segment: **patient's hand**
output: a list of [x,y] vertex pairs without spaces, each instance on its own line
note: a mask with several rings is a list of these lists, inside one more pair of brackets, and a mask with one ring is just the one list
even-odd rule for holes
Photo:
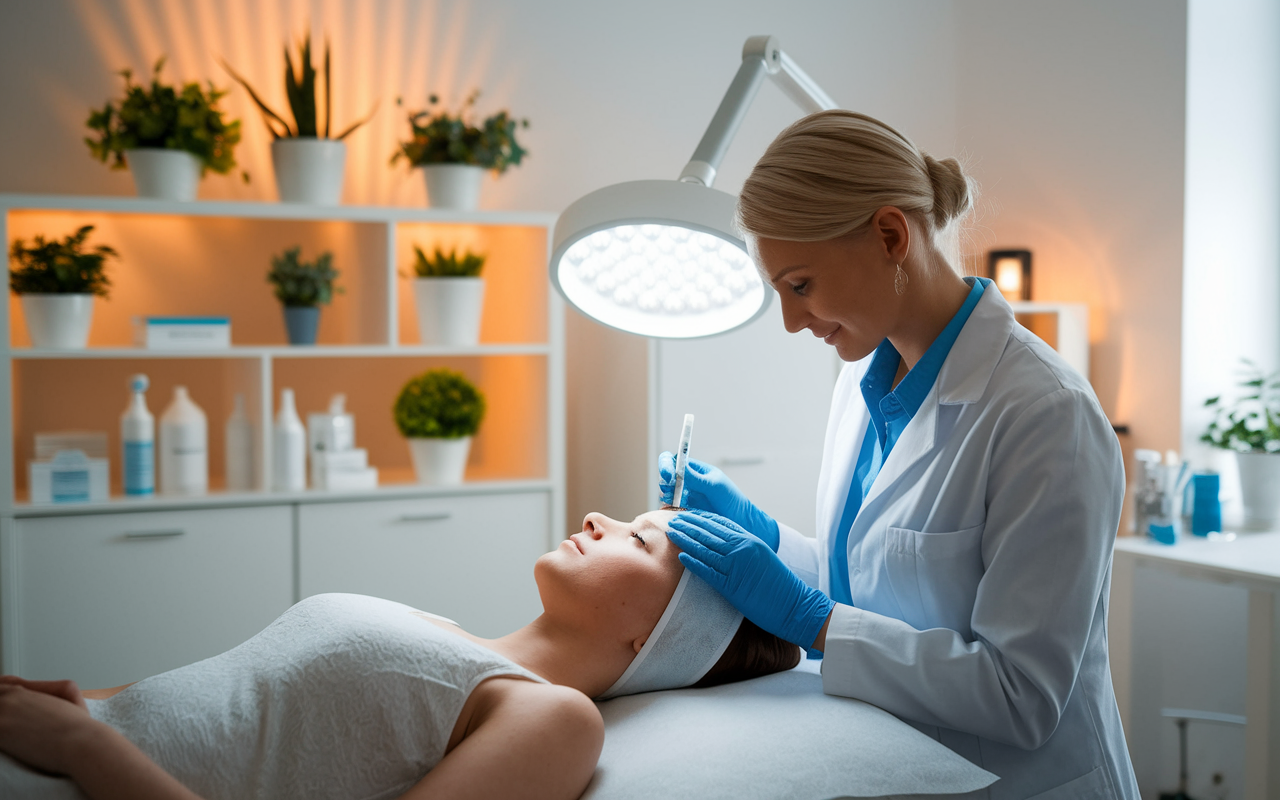
[[82,746],[90,743],[101,724],[92,719],[76,685],[70,681],[28,681],[12,676],[2,676],[0,680],[0,750],[33,768],[57,775],[68,775],[76,762],[77,754]]

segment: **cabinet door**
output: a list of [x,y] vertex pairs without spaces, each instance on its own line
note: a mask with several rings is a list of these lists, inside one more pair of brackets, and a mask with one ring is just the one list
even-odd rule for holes
[[[814,535],[816,485],[832,391],[840,363],[832,349],[806,331],[789,335],[783,326],[779,302],[774,298],[764,316],[750,324],[726,335],[687,341],[658,342],[656,438],[649,463],[655,464],[658,452],[677,449],[684,413],[696,414],[690,456],[720,466],[748,497],[769,514],[808,535]],[[656,496],[656,468],[652,470],[652,496]]]
[[33,679],[72,678],[88,689],[124,684],[223,652],[257,633],[292,604],[292,514],[288,506],[153,512],[19,519],[15,524],[18,589],[16,610],[6,610],[5,622],[17,625],[17,654],[5,653],[5,667]]
[[300,510],[299,576],[301,597],[328,592],[350,592],[387,598],[454,619],[471,633],[488,637],[506,634],[534,619],[542,611],[532,572],[534,561],[547,550],[549,527],[549,500],[546,492],[303,505]]

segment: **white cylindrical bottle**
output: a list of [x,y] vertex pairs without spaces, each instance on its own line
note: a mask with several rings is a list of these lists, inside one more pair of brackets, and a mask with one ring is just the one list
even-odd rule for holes
[[273,464],[274,478],[273,487],[278,491],[298,491],[306,488],[306,465],[305,460],[307,443],[306,432],[296,410],[293,390],[285,387],[281,394],[281,404],[273,429]]
[[146,374],[137,374],[130,378],[131,399],[126,410],[121,416],[122,466],[122,481],[124,493],[130,496],[153,496],[155,489],[155,460],[154,445],[155,431],[154,418],[147,407],[144,393],[150,384]]
[[205,494],[208,487],[207,419],[204,413],[190,398],[185,386],[177,386],[175,390],[174,399],[162,415],[160,425],[160,491],[165,494]]
[[234,409],[225,426],[225,481],[227,491],[248,491],[253,489],[254,459],[253,436],[253,425],[246,412],[244,394],[236,394]]

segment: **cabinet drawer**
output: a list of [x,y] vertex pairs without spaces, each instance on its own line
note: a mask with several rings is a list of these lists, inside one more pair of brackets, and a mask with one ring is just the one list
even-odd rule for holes
[[327,592],[352,592],[390,599],[455,619],[470,632],[487,637],[508,633],[536,617],[542,611],[532,573],[534,561],[546,551],[549,535],[549,498],[546,492],[439,497],[410,500],[303,505],[299,518],[299,576],[301,597]]
[[256,634],[292,603],[292,512],[288,506],[36,518],[16,520],[17,609],[6,610],[6,622],[16,626],[17,653],[5,653],[5,668],[34,679],[72,678],[87,688],[120,685],[220,653]]

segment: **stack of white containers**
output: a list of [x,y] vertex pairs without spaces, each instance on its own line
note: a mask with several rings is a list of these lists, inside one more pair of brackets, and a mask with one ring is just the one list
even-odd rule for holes
[[368,464],[367,450],[355,448],[354,417],[345,411],[345,394],[336,394],[331,399],[328,412],[310,414],[308,418],[308,447],[311,459],[311,481],[314,489],[334,491],[372,489],[378,485],[378,470]]

